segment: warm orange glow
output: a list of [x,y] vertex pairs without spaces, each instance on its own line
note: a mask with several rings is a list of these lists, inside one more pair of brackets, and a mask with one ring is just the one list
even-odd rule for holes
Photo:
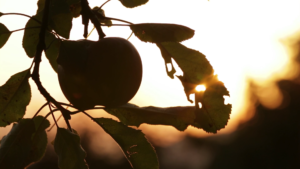
[[[165,0],[163,1],[151,1],[146,5],[131,9],[124,8],[119,1],[112,1],[105,5],[104,9],[107,16],[128,20],[134,23],[156,22],[175,23],[188,26],[195,30],[195,36],[190,40],[182,42],[185,46],[201,51],[208,58],[220,80],[224,83],[230,93],[230,97],[225,101],[232,104],[232,111],[229,123],[220,133],[228,133],[233,131],[240,122],[250,117],[249,110],[254,111],[254,102],[248,98],[248,78],[252,78],[257,86],[262,88],[257,88],[257,94],[261,102],[269,108],[275,108],[281,103],[282,95],[274,83],[280,79],[290,79],[294,77],[293,72],[299,68],[292,62],[281,40],[294,33],[300,28],[300,0],[280,1],[269,0],[261,1],[250,0],[246,1],[234,0],[199,0],[181,1]],[[132,36],[130,41],[137,49],[142,57],[143,67],[143,80],[139,92],[130,102],[142,106],[147,106],[151,105],[159,107],[180,106],[193,106],[187,100],[181,83],[177,78],[171,79],[167,76],[163,59],[159,50],[154,44],[140,42],[136,37]],[[27,69],[33,61],[27,57],[22,47],[22,40],[23,32],[17,32],[12,35],[6,45],[0,49],[0,85],[4,84],[12,74]],[[67,102],[60,90],[57,77],[45,57],[41,65],[40,74],[42,83],[52,96],[61,101]],[[154,140],[171,143],[181,139],[183,134],[171,127],[157,126],[142,127],[146,134],[149,133]],[[7,0],[1,0],[0,12],[17,12],[34,15],[37,7],[36,0],[17,0],[13,1]],[[45,103],[45,99],[41,96],[34,83],[31,82],[32,98],[25,117],[32,117],[39,106]],[[0,22],[5,24],[11,30],[23,28],[28,18],[13,16],[1,16]],[[121,37],[126,38],[130,35],[131,29],[124,27],[102,28],[107,36]],[[82,39],[83,29],[81,17],[74,19],[70,39]],[[208,135],[203,131],[190,126],[186,133],[195,136],[203,136]],[[106,1],[89,0],[91,8]],[[93,31],[90,37],[91,40],[98,40],[97,32]],[[7,128],[0,128],[0,138],[8,132]],[[179,67],[174,63],[178,75],[182,74]],[[88,124],[82,127],[89,127]]]

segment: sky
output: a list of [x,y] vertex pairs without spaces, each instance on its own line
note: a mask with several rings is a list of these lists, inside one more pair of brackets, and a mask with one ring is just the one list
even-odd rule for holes
[[[221,135],[234,131],[238,124],[250,118],[254,103],[249,100],[247,89],[249,79],[253,79],[256,84],[262,86],[264,90],[258,93],[259,99],[266,107],[275,108],[281,103],[282,95],[274,83],[278,79],[291,79],[295,76],[294,72],[299,68],[291,62],[291,58],[283,42],[298,31],[300,27],[300,0],[205,0],[151,0],[145,5],[132,9],[127,9],[117,0],[112,0],[103,7],[107,16],[121,19],[136,23],[173,23],[187,26],[195,30],[195,37],[182,43],[188,47],[199,51],[206,55],[220,80],[224,82],[231,95],[225,98],[225,102],[233,104],[231,118],[226,128],[221,130]],[[165,72],[164,61],[156,45],[142,42],[133,35],[130,40],[140,53],[143,65],[143,80],[137,95],[129,102],[142,106],[168,107],[173,106],[192,106],[186,99],[181,82],[177,79],[170,79]],[[30,66],[32,60],[28,58],[22,47],[22,40],[23,32],[20,31],[12,34],[6,45],[0,49],[0,85],[4,84],[11,75],[24,70]],[[153,140],[167,144],[172,143],[187,134],[199,137],[208,135],[200,129],[189,127],[185,133],[176,131],[173,127],[141,125],[141,129],[147,134],[153,134]],[[57,100],[67,102],[60,89],[57,76],[53,71],[47,60],[43,58],[40,71],[41,82],[45,87]],[[37,9],[36,0],[0,0],[0,12],[6,13],[11,12],[23,13],[29,15],[34,15]],[[32,92],[31,102],[27,109],[25,117],[31,117],[41,105],[45,103],[45,99],[38,92],[35,84],[30,80]],[[0,21],[11,30],[24,28],[28,18],[20,16],[1,16]],[[128,27],[104,27],[104,31],[108,37],[120,37],[127,38],[131,32]],[[83,29],[80,18],[73,19],[73,26],[70,39],[75,40],[82,39]],[[98,6],[105,2],[104,0],[89,0],[91,7]],[[78,115],[71,123],[84,127],[81,122],[75,120],[82,118]],[[9,131],[10,127],[0,129],[0,137]],[[97,34],[95,30],[88,39],[97,40]],[[91,112],[96,116],[110,116],[102,112]],[[182,74],[177,66],[177,75]],[[63,126],[63,121],[59,122]]]

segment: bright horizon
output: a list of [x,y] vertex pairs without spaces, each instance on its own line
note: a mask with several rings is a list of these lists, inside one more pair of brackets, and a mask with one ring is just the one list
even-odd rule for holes
[[[268,90],[262,94],[262,98],[269,98],[261,101],[268,107],[274,108],[280,104],[281,94],[274,84],[275,80],[292,78],[295,65],[290,61],[290,57],[282,41],[299,30],[300,22],[299,0],[284,0],[276,1],[268,0],[264,1],[258,0],[245,1],[231,0],[191,0],[187,1],[181,0],[151,0],[145,5],[132,9],[125,9],[118,0],[112,0],[103,7],[107,16],[121,19],[136,23],[173,23],[187,26],[195,30],[195,37],[182,43],[188,47],[200,51],[208,58],[220,80],[224,82],[231,96],[225,100],[233,105],[231,117],[226,127],[218,133],[231,133],[240,122],[248,119],[250,115],[245,114],[245,108],[251,108],[252,103],[247,100],[247,78],[253,78],[261,85],[268,86]],[[182,106],[193,106],[186,99],[181,82],[177,79],[170,79],[166,73],[163,59],[158,48],[152,44],[142,42],[133,35],[129,41],[134,44],[141,56],[143,64],[143,79],[142,84],[136,96],[130,102],[142,106],[155,106],[159,107]],[[23,30],[12,34],[6,45],[0,51],[0,85],[4,84],[11,75],[26,69],[30,66],[32,59],[28,58],[22,47]],[[42,83],[51,94],[58,100],[67,102],[60,89],[56,75],[44,57],[40,72]],[[29,0],[25,1],[19,0],[12,1],[6,0],[0,0],[0,13],[17,12],[32,15],[36,13],[36,0]],[[170,143],[177,139],[182,138],[185,134],[178,131],[172,127],[142,125],[141,129],[147,134],[156,132],[154,138]],[[35,84],[31,80],[32,98],[27,110],[25,117],[31,117],[45,101],[36,88]],[[0,22],[5,24],[10,30],[16,30],[24,27],[28,19],[21,16],[1,16]],[[127,38],[131,32],[129,28],[123,27],[103,28],[107,36],[116,36]],[[74,40],[82,39],[83,29],[80,18],[73,19],[73,26],[70,39]],[[195,136],[204,136],[208,135],[201,129],[189,127],[185,133]],[[104,0],[89,0],[91,7],[98,6],[105,2]],[[8,132],[8,128],[0,128],[0,138]],[[95,30],[88,39],[97,40],[97,34]],[[94,115],[107,115],[95,111]],[[72,123],[84,126],[77,121]],[[175,67],[179,75],[179,68]],[[74,120],[79,118],[74,116]]]

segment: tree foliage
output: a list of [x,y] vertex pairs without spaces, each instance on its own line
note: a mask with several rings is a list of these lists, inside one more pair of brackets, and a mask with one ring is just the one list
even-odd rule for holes
[[[28,57],[33,59],[33,64],[27,69],[12,76],[5,84],[0,87],[0,126],[4,127],[14,122],[10,132],[2,138],[0,148],[0,166],[6,168],[23,168],[43,158],[47,143],[47,136],[45,130],[50,124],[47,118],[56,111],[60,111],[66,122],[68,129],[58,127],[54,143],[54,148],[58,158],[58,164],[61,169],[88,168],[88,164],[85,161],[86,154],[80,144],[80,138],[76,131],[69,124],[70,116],[82,112],[88,116],[109,134],[120,146],[132,167],[136,169],[159,168],[157,157],[154,149],[141,131],[127,126],[139,126],[144,123],[155,125],[159,124],[172,126],[183,132],[189,125],[214,133],[226,126],[231,112],[231,104],[225,104],[223,96],[230,96],[225,86],[216,76],[212,66],[203,53],[187,47],[180,43],[193,37],[194,30],[185,26],[176,24],[148,23],[135,24],[122,20],[105,16],[102,6],[90,8],[87,0],[37,0],[38,9],[35,15],[30,17],[24,29],[23,43],[23,47]],[[57,55],[65,50],[60,50],[61,46],[67,46],[73,42],[68,40],[72,26],[72,19],[81,15],[84,27],[84,37],[87,38],[87,34],[89,19],[93,23],[99,35],[99,40],[106,36],[100,27],[105,26],[114,26],[113,20],[125,22],[141,41],[155,43],[160,51],[165,62],[167,75],[173,79],[176,71],[173,64],[177,64],[184,74],[178,77],[182,83],[187,98],[191,103],[190,95],[195,93],[195,106],[161,108],[152,106],[142,108],[132,104],[127,104],[115,107],[101,107],[107,112],[117,117],[121,122],[106,118],[93,118],[81,109],[77,107],[77,111],[72,112],[65,106],[70,106],[76,109],[73,105],[57,102],[42,85],[39,78],[39,66],[43,50],[54,71],[58,73],[58,62],[67,64],[85,58],[86,49],[79,44],[78,48],[71,45],[72,50],[76,57],[57,61]],[[29,119],[23,118],[31,97],[30,86],[28,82],[29,78],[33,79],[41,93],[48,102],[39,109],[33,118]],[[4,24],[0,22],[0,49],[4,46],[11,34],[19,30],[10,31]],[[131,8],[146,4],[149,0],[120,0],[124,7]],[[50,111],[45,117],[36,115],[48,104]],[[195,89],[199,85],[205,85],[207,90],[199,92]],[[167,64],[172,64],[172,69],[168,71]],[[10,13],[0,13],[1,18]]]

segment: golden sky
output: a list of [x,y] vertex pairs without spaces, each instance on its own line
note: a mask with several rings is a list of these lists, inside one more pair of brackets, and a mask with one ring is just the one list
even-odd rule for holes
[[[255,78],[259,84],[266,86],[266,93],[261,93],[262,103],[271,108],[275,108],[280,102],[280,93],[272,83],[278,79],[288,79],[294,77],[291,72],[295,70],[295,65],[291,62],[286,49],[282,43],[285,38],[295,33],[300,27],[300,0],[194,0],[149,0],[148,4],[132,9],[125,9],[118,0],[112,0],[103,7],[107,16],[127,20],[134,23],[174,23],[187,26],[195,30],[195,37],[182,43],[188,47],[195,49],[205,54],[219,76],[220,80],[224,82],[231,94],[231,98],[226,98],[226,102],[233,104],[232,115],[227,127],[220,132],[225,133],[232,131],[241,120],[245,120],[246,114],[244,109],[252,105],[247,99],[247,78]],[[162,107],[191,105],[186,99],[181,83],[178,79],[170,79],[165,72],[164,60],[155,44],[144,43],[132,35],[130,42],[134,44],[141,56],[143,64],[143,80],[139,91],[131,102],[141,106],[146,106],[150,105]],[[12,34],[8,42],[0,51],[0,85],[4,84],[11,75],[26,69],[30,66],[32,60],[27,57],[22,47],[22,41],[23,31]],[[60,90],[56,74],[52,70],[46,59],[44,57],[40,71],[41,81],[48,91],[58,100],[67,102]],[[36,13],[36,0],[0,0],[0,12],[17,12],[32,15]],[[147,133],[155,132],[158,140],[163,136],[169,142],[184,135],[171,127],[151,126],[142,125],[142,129]],[[20,29],[24,27],[28,19],[21,16],[1,16],[0,22],[5,24],[10,30]],[[35,84],[31,82],[33,96],[25,117],[31,117],[45,101],[36,88]],[[107,36],[116,36],[126,38],[132,33],[128,27],[103,28]],[[71,39],[82,39],[83,29],[80,18],[73,20],[73,28],[71,32]],[[186,133],[202,137],[206,132],[190,127]],[[105,0],[89,0],[91,7],[100,6]],[[88,39],[97,40],[97,34],[95,30]],[[0,138],[8,129],[0,128]]]

